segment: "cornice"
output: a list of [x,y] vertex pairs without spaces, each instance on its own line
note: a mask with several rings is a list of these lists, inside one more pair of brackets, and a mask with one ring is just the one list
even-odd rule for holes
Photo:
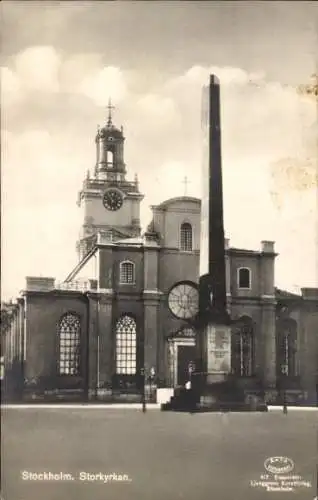
[[104,288],[98,288],[97,291],[99,294],[107,296],[114,296],[114,289]]
[[126,194],[125,192],[125,197],[128,198],[136,199],[139,200],[143,200],[145,196],[144,194],[140,193],[131,192],[127,192]]
[[263,306],[267,306],[276,307],[277,303],[277,301],[275,295],[269,295],[263,294],[260,298],[262,307]]
[[181,250],[177,247],[171,247],[161,246],[160,249],[162,253],[173,254],[183,255],[194,256],[199,256],[200,254],[200,250],[197,250],[197,249],[190,252],[183,251]]
[[232,295],[231,298],[231,304],[232,306],[245,304],[257,305],[261,306],[262,303],[261,298],[260,296],[241,296],[243,297]]
[[159,302],[162,296],[164,295],[163,292],[158,289],[151,290],[149,289],[144,289],[142,293],[142,297],[145,301],[149,300],[153,300],[154,301]]
[[45,297],[54,296],[59,297],[57,296],[64,297],[70,297],[74,298],[74,297],[82,299],[86,299],[87,295],[87,292],[76,290],[53,289],[49,290],[26,290],[22,291],[22,294],[27,298],[32,296]]

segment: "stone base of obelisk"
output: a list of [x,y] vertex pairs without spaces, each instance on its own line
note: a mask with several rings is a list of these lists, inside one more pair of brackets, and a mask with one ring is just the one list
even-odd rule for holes
[[217,380],[213,374],[206,374],[206,383],[201,386],[200,394],[197,398],[197,403],[198,409],[204,410],[225,411],[247,411],[250,409],[246,402],[244,391],[241,391],[235,382],[235,379],[229,375],[228,377],[224,376],[222,380]]
[[230,373],[231,367],[231,329],[230,325],[210,323],[201,329],[201,334],[197,344],[199,356],[196,365],[196,370],[191,377],[191,388],[179,388],[174,391],[174,395],[169,402],[162,406],[162,410],[201,412],[214,411],[267,411],[267,406],[263,401],[254,399],[253,401],[247,398],[244,391],[240,388],[236,377]]
[[195,402],[194,407],[196,412],[202,412],[237,411],[241,412],[254,411],[267,411],[267,406],[262,397],[252,397],[246,395],[244,390],[240,388],[236,377],[230,374],[217,374],[200,373],[193,377],[193,383],[192,388],[193,392],[192,399]]
[[244,390],[240,388],[236,377],[230,373],[231,367],[231,326],[222,324],[214,324],[210,323],[203,328],[197,345],[199,354],[196,366],[196,370],[191,376],[191,388],[179,388],[175,389],[174,394],[169,402],[161,406],[163,410],[200,412],[213,411],[267,411],[267,406],[262,400],[252,401],[246,397]]
[[210,323],[202,330],[201,341],[202,365],[201,379],[193,387],[196,392],[197,409],[203,411],[267,411],[267,407],[262,400],[251,400],[247,398],[243,389],[239,386],[237,377],[231,373],[231,325]]

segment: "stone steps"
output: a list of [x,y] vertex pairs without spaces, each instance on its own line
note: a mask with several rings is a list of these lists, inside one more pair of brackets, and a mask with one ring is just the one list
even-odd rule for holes
[[178,389],[168,402],[161,405],[162,411],[186,411],[190,412],[237,411],[241,412],[250,411],[257,411],[264,412],[268,411],[266,403],[260,398],[245,398],[243,394],[239,391],[236,392],[233,387],[231,392],[224,392],[220,391],[220,384],[215,388],[209,386],[209,391],[199,397],[192,389],[188,390],[184,389]]

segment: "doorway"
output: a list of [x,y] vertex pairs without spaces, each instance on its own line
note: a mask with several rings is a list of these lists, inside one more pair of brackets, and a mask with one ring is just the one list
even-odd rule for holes
[[191,363],[193,366],[196,358],[196,349],[194,345],[178,345],[177,358],[177,386],[184,386],[189,379],[189,367]]

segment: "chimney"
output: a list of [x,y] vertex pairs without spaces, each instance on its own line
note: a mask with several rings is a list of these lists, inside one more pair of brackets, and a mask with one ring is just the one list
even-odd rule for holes
[[55,289],[55,278],[47,277],[26,277],[26,291],[50,291]]
[[301,288],[301,291],[303,299],[308,300],[314,300],[318,301],[318,288]]
[[264,240],[262,241],[261,242],[261,251],[264,253],[272,254],[275,253],[275,249],[274,248],[275,242],[271,241],[268,241]]

